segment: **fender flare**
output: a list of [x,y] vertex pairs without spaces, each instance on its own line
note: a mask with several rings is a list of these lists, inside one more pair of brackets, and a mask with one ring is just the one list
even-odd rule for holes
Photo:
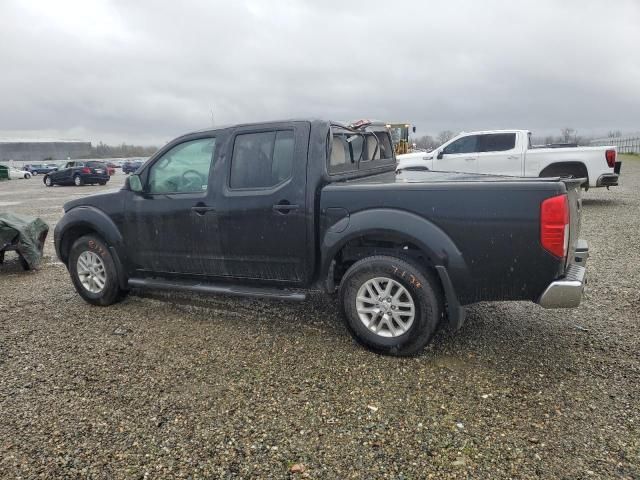
[[57,224],[54,231],[54,240],[56,253],[61,262],[67,265],[68,259],[68,251],[71,247],[65,237],[72,229],[78,228],[88,229],[94,231],[107,242],[115,263],[121,288],[127,288],[127,277],[123,264],[126,259],[126,254],[122,234],[111,218],[101,210],[95,207],[89,206],[78,206],[66,212],[62,218]]
[[469,270],[462,253],[446,233],[435,224],[413,213],[401,210],[380,208],[361,211],[349,216],[346,226],[343,219],[325,231],[321,246],[321,278],[326,278],[332,270],[332,263],[338,252],[351,240],[368,235],[387,234],[398,236],[415,245],[428,256],[429,261],[436,270],[444,287],[447,303],[451,306],[460,306],[456,292],[463,290],[469,278]]

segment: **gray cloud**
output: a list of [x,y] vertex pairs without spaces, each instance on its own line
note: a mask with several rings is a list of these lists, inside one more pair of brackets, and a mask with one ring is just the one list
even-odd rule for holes
[[351,119],[363,117],[414,122],[421,133],[436,133],[442,129],[529,128],[541,133],[557,133],[562,126],[573,126],[583,133],[640,130],[640,27],[640,4],[634,0],[613,2],[597,1],[453,1],[441,2],[239,1],[235,2],[184,0],[180,2],[59,0],[55,2],[14,0],[0,3],[0,58],[4,67],[0,76],[0,136],[54,136],[87,138],[94,141],[163,142],[181,133],[210,125],[212,108],[217,124],[305,116]]

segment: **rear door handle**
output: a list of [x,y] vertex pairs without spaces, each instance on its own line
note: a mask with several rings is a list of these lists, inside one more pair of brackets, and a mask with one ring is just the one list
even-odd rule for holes
[[203,215],[209,212],[215,211],[215,208],[204,205],[199,204],[194,206],[190,209],[198,215]]
[[473,161],[477,159],[474,157],[470,157],[472,158],[466,158],[465,161]]
[[277,204],[273,205],[272,209],[277,212],[281,214],[287,214],[291,211],[296,210],[301,207],[298,206],[300,205],[294,204],[290,204],[288,201],[284,200]]

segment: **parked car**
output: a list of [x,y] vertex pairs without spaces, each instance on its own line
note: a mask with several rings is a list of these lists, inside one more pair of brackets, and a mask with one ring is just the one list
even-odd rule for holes
[[575,307],[581,302],[588,252],[587,242],[579,239],[580,211],[580,180],[551,178],[534,179],[423,171],[396,172],[392,141],[384,124],[372,124],[356,129],[334,122],[315,120],[249,124],[192,133],[175,139],[150,158],[137,173],[129,177],[121,190],[66,202],[64,215],[54,230],[57,255],[67,267],[78,294],[89,303],[106,306],[118,301],[132,288],[214,293],[303,301],[306,290],[320,288],[331,294],[337,292],[348,328],[358,341],[377,352],[399,355],[416,354],[428,343],[441,322],[458,329],[464,321],[465,306],[479,301],[530,300],[546,308]]
[[66,164],[64,168],[54,172],[47,173],[43,179],[44,184],[48,186],[59,185],[73,185],[80,186],[86,184],[97,184],[104,185],[108,182],[110,177],[108,171],[107,165],[103,162],[97,161],[71,161]]
[[25,170],[29,171],[32,175],[45,174],[58,170],[58,166],[55,164],[32,164],[30,165],[25,165]]
[[417,152],[398,156],[398,169],[426,168],[430,170],[496,174],[531,177],[569,177],[585,179],[583,186],[587,189],[591,187],[608,187],[617,185],[621,169],[621,162],[617,160],[617,149],[613,146],[581,147],[574,145],[564,145],[558,144],[545,147],[535,147],[531,145],[531,132],[524,130],[494,130],[462,133],[435,149],[431,153]]
[[8,169],[9,179],[28,179],[32,177],[32,174],[28,171],[24,170],[20,170],[13,167],[9,167]]
[[128,161],[124,163],[122,167],[122,171],[126,174],[134,173],[139,167],[143,165],[143,162],[139,160],[135,160],[133,161]]

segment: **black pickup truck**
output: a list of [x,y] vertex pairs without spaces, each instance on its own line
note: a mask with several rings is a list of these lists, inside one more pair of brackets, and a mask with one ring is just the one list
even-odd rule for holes
[[71,201],[64,206],[65,214],[54,230],[57,255],[67,267],[77,291],[89,304],[108,305],[120,300],[130,289],[161,289],[304,300],[306,291],[320,288],[331,294],[338,292],[346,323],[356,340],[377,352],[407,356],[421,351],[441,323],[458,329],[464,321],[464,306],[478,301],[529,300],[548,308],[577,307],[582,297],[588,251],[586,241],[578,239],[580,220],[579,179],[519,178],[427,171],[395,172],[396,164],[389,132],[383,124],[352,126],[320,120],[304,120],[240,125],[192,133],[175,139],[150,158],[121,190]]

